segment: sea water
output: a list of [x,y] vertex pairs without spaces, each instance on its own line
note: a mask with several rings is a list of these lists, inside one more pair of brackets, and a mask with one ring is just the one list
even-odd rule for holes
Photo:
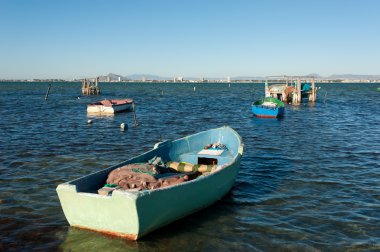
[[[261,251],[343,251],[380,250],[380,93],[375,90],[380,84],[317,84],[319,88],[316,104],[304,103],[298,106],[287,105],[283,119],[257,119],[251,114],[251,103],[263,97],[264,84],[210,83],[195,84],[183,83],[100,83],[101,96],[82,96],[80,83],[1,83],[0,84],[0,250],[81,251],[90,249],[94,251]],[[61,208],[55,189],[57,185],[118,163],[148,150],[161,139],[170,140],[228,124],[242,136],[245,147],[240,170],[234,188],[221,200],[207,208],[155,231],[136,242],[69,227]],[[138,127],[133,127],[134,120],[133,113],[123,113],[112,116],[87,116],[86,104],[103,99],[131,98],[135,100]],[[130,126],[125,130],[120,129],[121,122]],[[46,101],[45,97],[49,84],[51,88]]]

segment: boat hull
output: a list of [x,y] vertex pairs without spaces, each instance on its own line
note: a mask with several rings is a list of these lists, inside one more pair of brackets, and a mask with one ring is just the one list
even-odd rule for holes
[[131,100],[116,100],[116,102],[115,103],[113,99],[109,102],[101,101],[101,102],[90,104],[87,105],[87,112],[89,113],[93,113],[100,114],[98,113],[105,114],[113,114],[121,112],[130,111],[132,111],[133,107],[133,101]]
[[[65,215],[70,225],[127,238],[132,240],[136,240],[154,230],[183,217],[193,213],[214,203],[225,195],[232,187],[238,173],[243,147],[239,135],[230,132],[229,127],[221,127],[221,131],[225,130],[229,132],[228,136],[222,134],[222,138],[227,139],[236,137],[235,143],[231,144],[231,148],[236,149],[232,159],[222,164],[220,169],[211,174],[183,183],[168,187],[152,190],[136,191],[116,190],[109,196],[99,195],[90,191],[101,185],[109,172],[128,163],[135,163],[144,161],[156,156],[163,156],[168,155],[174,157],[188,156],[193,159],[194,154],[188,155],[178,151],[192,145],[200,146],[207,142],[214,141],[213,137],[206,134],[209,138],[205,140],[196,139],[192,142],[189,137],[159,145],[154,149],[134,158],[117,165],[70,182],[60,184],[56,189]],[[220,160],[228,160],[221,156]],[[214,138],[218,135],[213,132]]]
[[279,107],[275,108],[271,107],[267,107],[260,105],[252,105],[252,111],[254,115],[255,116],[259,118],[274,118],[281,117],[284,115],[284,111],[285,111],[284,107]]
[[283,116],[285,109],[285,104],[281,101],[275,98],[271,97],[266,97],[261,100],[255,101],[252,105],[252,111],[254,115],[255,116],[261,118],[275,118]]

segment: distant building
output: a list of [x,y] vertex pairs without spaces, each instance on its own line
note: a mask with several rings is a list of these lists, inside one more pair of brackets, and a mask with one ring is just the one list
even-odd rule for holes
[[227,82],[231,82],[230,77],[231,76],[227,76]]
[[173,81],[178,82],[183,82],[183,77],[177,77],[173,79],[175,80]]
[[118,82],[121,82],[121,77],[119,75],[118,80]]

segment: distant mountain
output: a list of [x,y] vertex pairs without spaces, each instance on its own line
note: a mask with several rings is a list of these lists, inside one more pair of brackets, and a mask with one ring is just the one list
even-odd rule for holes
[[126,76],[128,79],[133,80],[144,80],[142,79],[149,80],[166,80],[173,79],[173,78],[157,76],[158,75],[144,74],[135,74]]
[[154,75],[148,74],[136,74],[124,76],[116,74],[110,73],[108,74],[103,76],[98,76],[100,82],[117,81],[120,79],[121,81],[126,80],[144,80],[142,79],[149,80],[166,80],[171,79],[173,78],[162,77]]
[[[110,73],[107,75],[98,77],[100,82],[117,81],[120,79],[121,81],[128,80],[135,80],[139,81],[144,80],[148,81],[149,80],[156,80],[160,81],[167,80],[173,80],[175,76],[171,77],[163,77],[155,75],[147,74],[135,74],[124,76],[116,74]],[[344,74],[335,74],[330,76],[324,77],[316,73],[311,73],[303,76],[306,77],[313,77],[317,79],[332,80],[380,80],[380,75],[366,75]],[[268,76],[236,76],[234,77],[230,77],[231,82],[232,81],[257,80],[264,80],[268,79]],[[224,76],[225,77],[203,77],[204,80],[225,80],[228,78]],[[183,77],[184,80],[200,80],[200,77]],[[277,76],[281,78],[283,76]]]
[[120,77],[120,80],[127,80],[126,78],[120,75],[115,74],[111,73],[107,74],[109,75],[102,76],[98,76],[99,81],[102,82],[114,81],[118,81]]
[[311,73],[304,76],[310,77],[313,77],[317,79],[323,78],[323,77],[316,73]]
[[324,79],[328,79],[344,80],[380,80],[380,75],[361,75],[347,74],[343,74],[341,75],[332,75],[328,77],[324,77]]
[[267,77],[263,77],[255,76],[257,77],[243,76],[235,76],[237,77],[232,77],[229,79],[234,80],[265,80],[266,78]]

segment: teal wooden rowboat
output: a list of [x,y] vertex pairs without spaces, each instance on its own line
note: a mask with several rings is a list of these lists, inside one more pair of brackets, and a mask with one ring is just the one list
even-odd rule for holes
[[[116,165],[74,180],[58,185],[57,191],[64,214],[71,226],[88,229],[135,240],[169,223],[193,213],[212,204],[223,197],[233,186],[238,172],[243,151],[243,143],[238,133],[228,126],[208,130],[176,140],[157,143],[152,150]],[[136,191],[121,189],[116,189],[109,195],[99,195],[96,191],[104,185],[109,173],[114,170],[128,164],[146,162],[158,155],[164,161],[185,162],[193,164],[208,164],[212,163],[216,165],[216,169],[211,173],[201,175],[194,179],[175,185],[156,189]],[[204,147],[211,143],[222,143],[226,148],[222,151],[213,152],[208,150],[204,151]]]

